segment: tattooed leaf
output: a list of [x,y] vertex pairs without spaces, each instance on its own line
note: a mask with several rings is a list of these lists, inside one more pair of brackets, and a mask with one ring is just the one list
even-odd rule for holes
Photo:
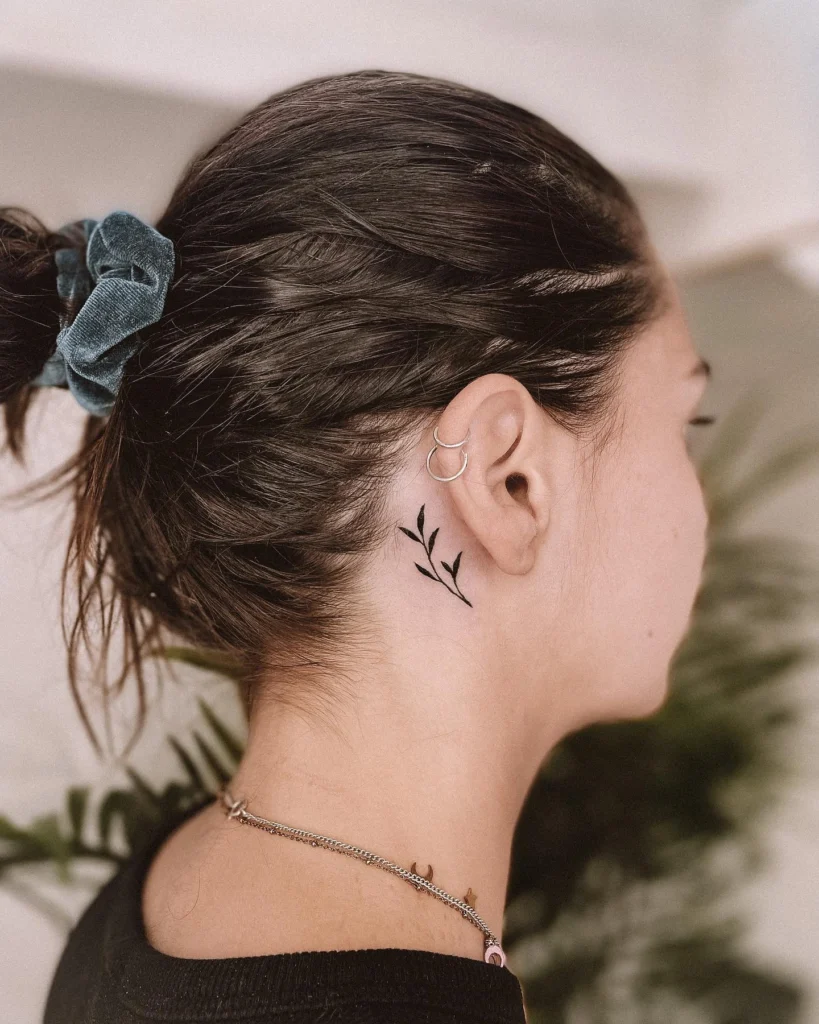
[[444,569],[451,575],[452,573],[452,569],[450,565],[446,562],[442,560],[441,564]]
[[434,545],[436,536],[438,532],[439,528],[436,528],[430,536],[428,546],[428,551],[431,555]]
[[417,563],[414,563],[416,567],[421,573],[430,578],[434,580],[437,578],[425,568]]
[[402,526],[398,526],[400,530],[414,541],[422,543],[421,539],[414,533],[408,529]]
[[462,552],[459,552],[455,559],[453,563],[452,570],[452,575],[454,581],[457,576]]
[[423,537],[424,526],[425,510],[425,505],[422,505],[418,514],[417,521],[417,527],[419,534]]

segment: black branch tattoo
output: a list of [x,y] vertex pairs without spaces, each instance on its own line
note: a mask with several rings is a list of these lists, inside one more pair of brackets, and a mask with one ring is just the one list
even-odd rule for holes
[[422,505],[417,518],[417,534],[403,526],[399,526],[400,530],[414,542],[420,543],[424,546],[432,572],[415,561],[415,565],[419,572],[425,576],[441,583],[449,592],[454,594],[472,608],[472,603],[463,595],[457,584],[457,577],[460,565],[462,551],[457,554],[451,565],[445,561],[441,560],[441,566],[450,577],[455,590],[440,576],[432,560],[432,553],[439,528],[434,529],[428,539],[424,539],[424,527],[425,505]]

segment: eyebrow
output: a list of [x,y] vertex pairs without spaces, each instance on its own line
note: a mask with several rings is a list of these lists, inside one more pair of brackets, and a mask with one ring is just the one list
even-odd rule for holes
[[704,375],[708,378],[712,378],[712,366],[706,359],[700,359],[700,361],[695,365],[691,371],[690,376]]

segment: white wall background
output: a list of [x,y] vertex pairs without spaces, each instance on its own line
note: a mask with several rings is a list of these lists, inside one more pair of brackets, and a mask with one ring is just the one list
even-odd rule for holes
[[[192,151],[222,132],[248,106],[302,78],[365,67],[404,69],[460,80],[531,108],[573,136],[624,178],[640,200],[657,245],[682,285],[697,345],[716,364],[710,404],[716,413],[756,382],[768,389],[772,409],[757,442],[762,452],[782,435],[818,419],[819,231],[819,7],[810,1],[608,0],[417,0],[295,5],[266,0],[131,3],[126,7],[90,0],[70,5],[5,0],[0,48],[0,202],[28,207],[52,225],[122,207],[155,218]],[[88,745],[68,694],[58,610],[58,585],[67,521],[64,501],[33,507],[0,506],[0,808],[21,822],[55,808],[69,783],[102,785],[115,766],[100,766]],[[794,971],[808,984],[812,1000],[803,1024],[819,1022],[819,893],[814,874],[819,837],[815,710],[810,710],[795,757],[805,782],[793,788],[771,828],[772,865],[747,897],[754,917],[753,951]],[[7,1021],[36,1024],[64,934],[0,887],[0,986]],[[0,494],[64,459],[76,440],[83,414],[69,396],[50,391],[33,430],[29,472],[0,463]],[[817,540],[817,479],[810,477],[760,511],[760,525]],[[194,708],[185,687],[171,687],[154,710],[154,726],[134,756],[152,762],[164,728],[183,729]],[[87,900],[100,875],[89,871],[87,892],[50,890],[69,922]],[[816,709],[816,674],[796,681],[806,707]]]

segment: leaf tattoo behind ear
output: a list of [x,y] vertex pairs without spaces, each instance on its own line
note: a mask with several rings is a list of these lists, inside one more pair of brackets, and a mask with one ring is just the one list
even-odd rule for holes
[[442,560],[441,565],[451,578],[454,590],[444,581],[438,573],[431,558],[439,528],[435,528],[427,540],[424,536],[425,505],[422,504],[417,519],[417,530],[419,535],[400,525],[399,529],[414,542],[420,543],[424,546],[432,572],[423,566],[416,562],[415,566],[424,576],[442,583],[449,592],[457,596],[469,606],[473,607],[472,603],[464,597],[457,585],[457,577],[460,565],[462,551],[458,553],[451,565]]

